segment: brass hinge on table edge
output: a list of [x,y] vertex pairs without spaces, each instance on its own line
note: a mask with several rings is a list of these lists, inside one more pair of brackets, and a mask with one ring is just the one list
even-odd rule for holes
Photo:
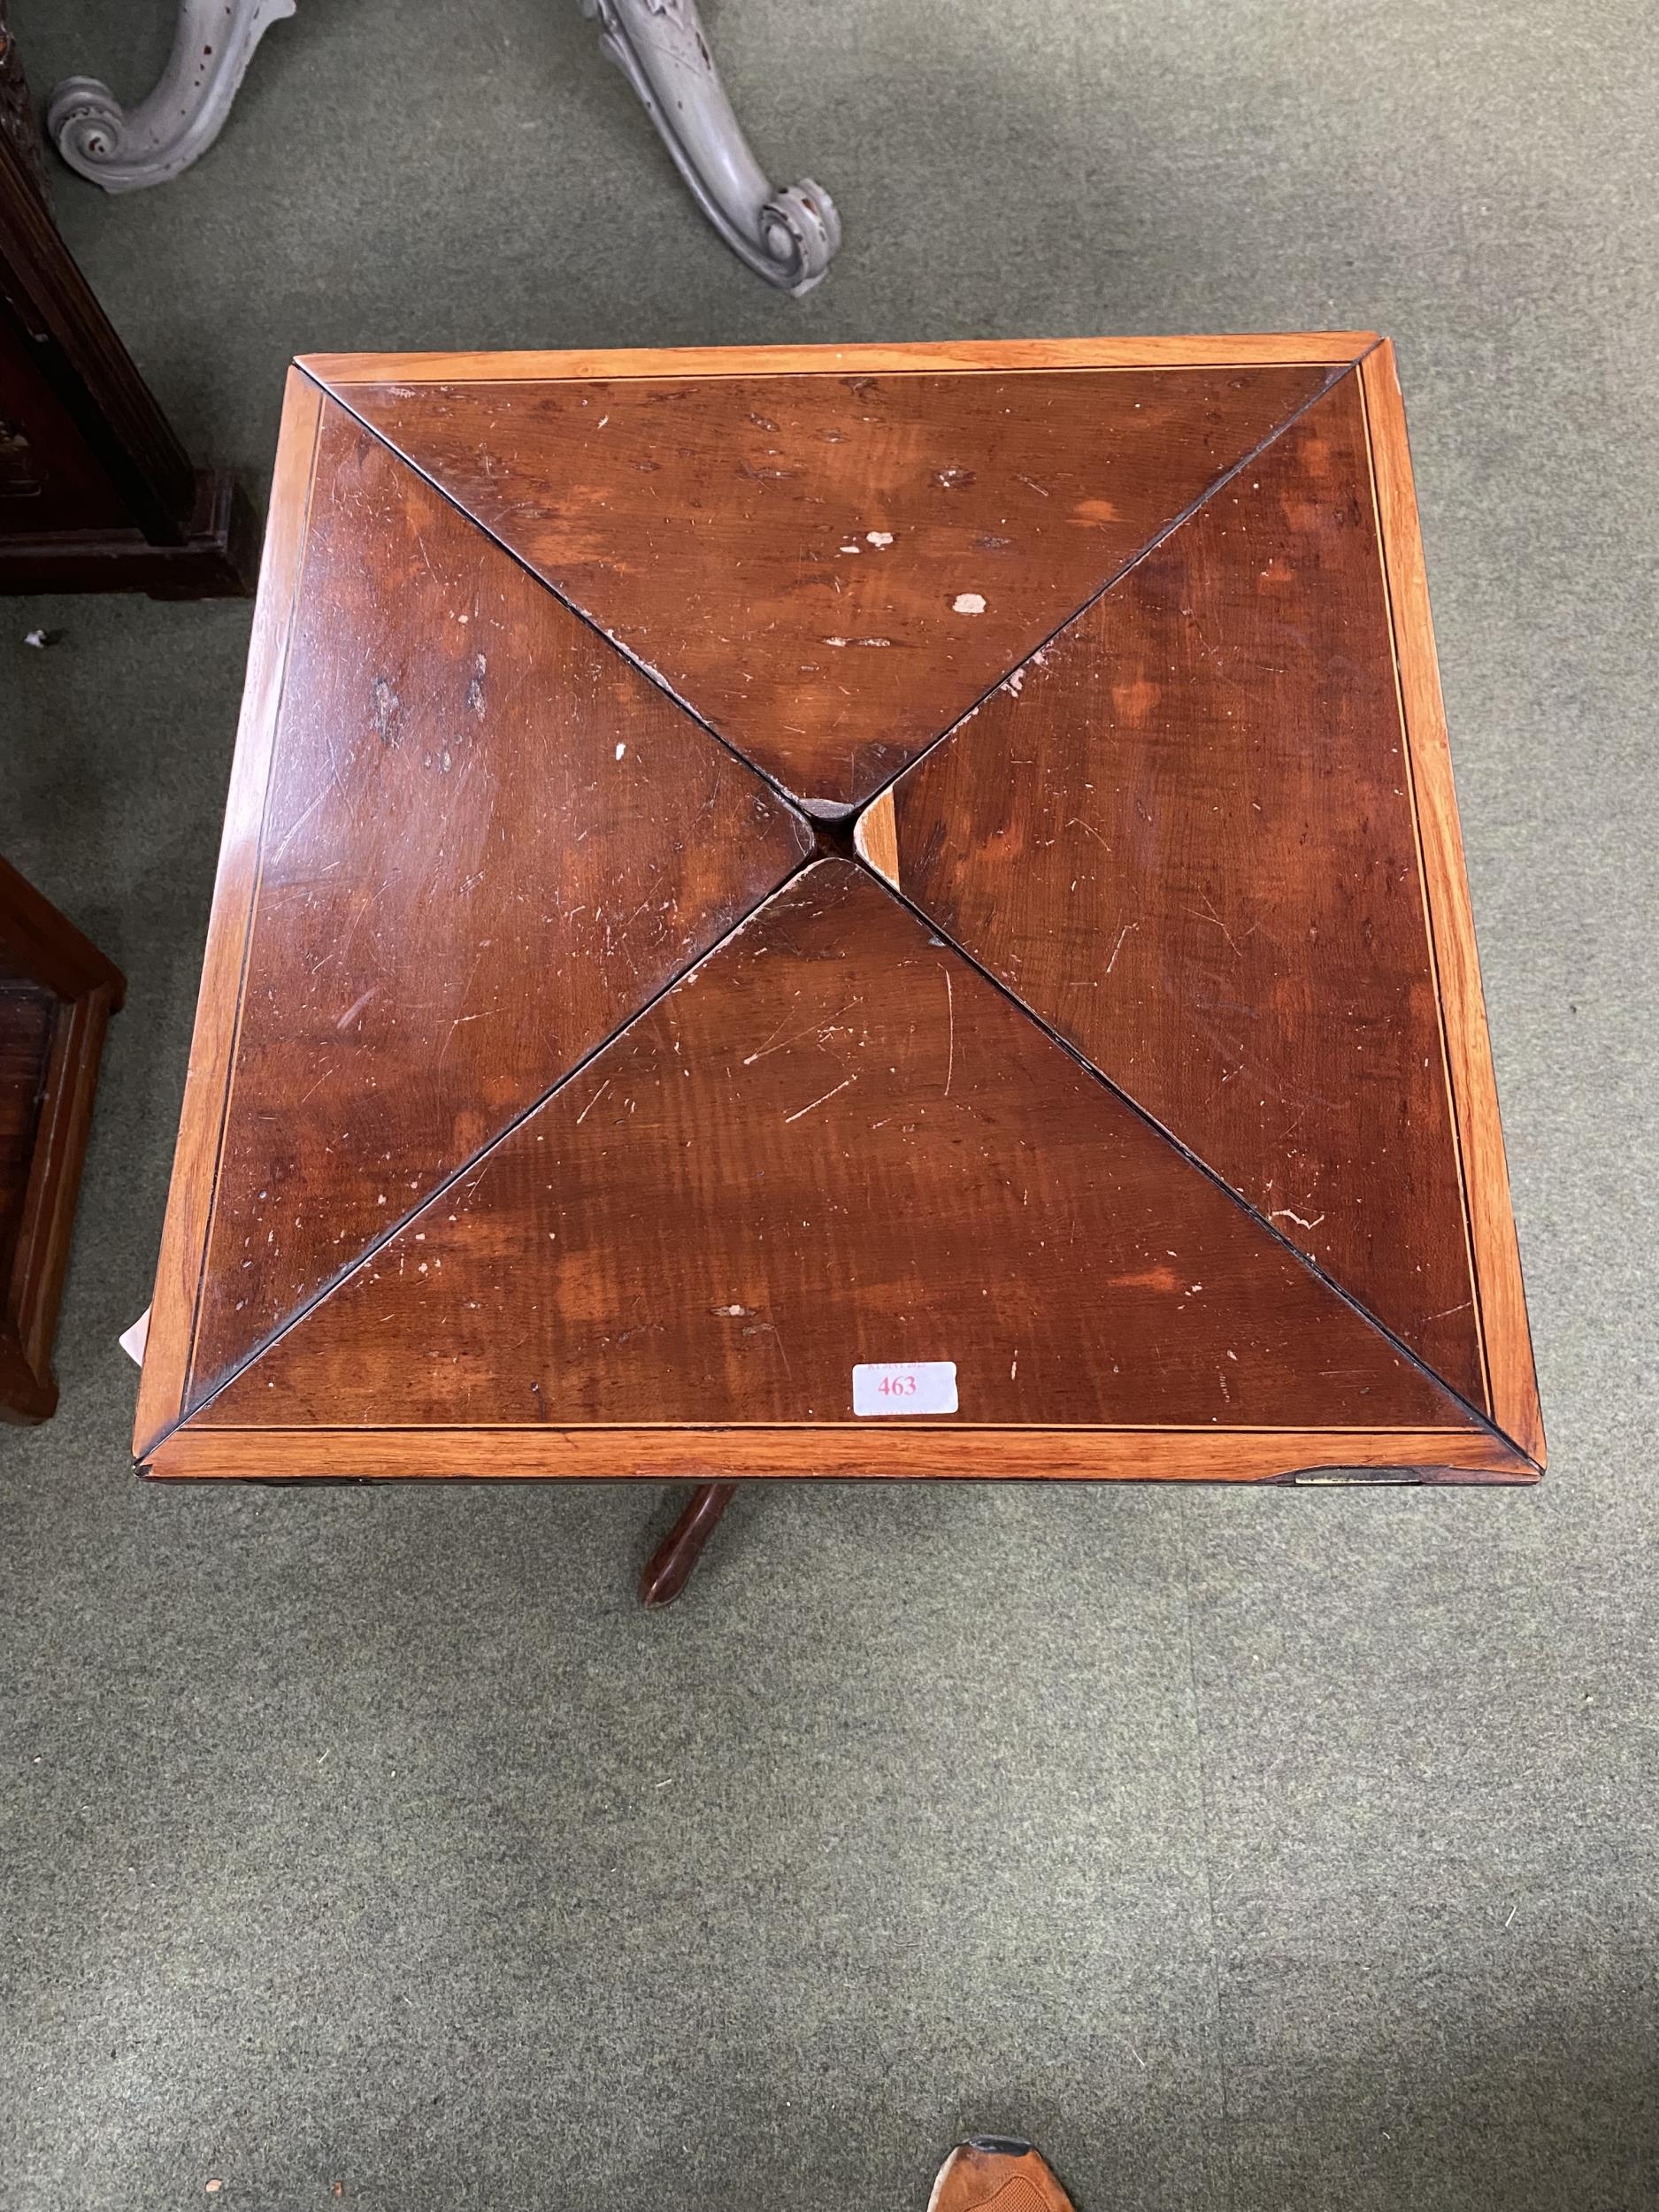
[[1409,1467],[1387,1467],[1337,1471],[1323,1470],[1296,1471],[1276,1479],[1285,1486],[1421,1486],[1424,1478],[1421,1470]]

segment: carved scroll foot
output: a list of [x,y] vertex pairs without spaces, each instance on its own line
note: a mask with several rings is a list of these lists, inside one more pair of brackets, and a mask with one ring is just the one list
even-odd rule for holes
[[602,50],[622,71],[650,117],[695,202],[733,252],[765,280],[800,296],[820,282],[841,242],[840,219],[828,195],[809,180],[775,191],[750,150],[724,88],[700,23],[695,0],[582,0],[583,13],[600,24]]
[[101,81],[85,77],[70,77],[58,87],[48,107],[47,129],[66,165],[112,193],[162,183],[188,166],[211,144],[225,123],[255,49],[271,25],[295,13],[296,0],[180,0],[173,48],[163,75],[149,96],[129,111]]

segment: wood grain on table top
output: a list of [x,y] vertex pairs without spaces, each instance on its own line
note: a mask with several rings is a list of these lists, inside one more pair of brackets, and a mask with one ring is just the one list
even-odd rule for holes
[[1351,375],[1316,403],[895,787],[896,878],[904,894],[1475,1404],[1487,1402],[1411,789],[1372,507],[1360,388]]
[[233,761],[191,1048],[143,1359],[133,1445],[139,1459],[180,1419],[186,1405],[195,1328],[213,1216],[217,1171],[228,1105],[231,1066],[240,1017],[242,972],[253,918],[262,826],[319,452],[325,396],[296,369],[288,377],[236,742]]
[[[293,378],[139,1421],[138,1448],[161,1473],[1153,1473],[1250,1480],[1343,1465],[1462,1480],[1532,1479],[1543,1452],[1391,350],[1342,334],[1323,340],[567,356],[314,359]],[[956,1360],[961,1411],[941,1423],[850,1421],[851,1364],[887,1358]],[[857,810],[855,862],[827,858],[787,795],[825,817]]]
[[1459,821],[1403,407],[1392,343],[1384,342],[1368,353],[1356,372],[1366,404],[1379,528],[1384,548],[1394,622],[1402,706],[1408,732],[1425,888],[1431,914],[1448,1069],[1457,1118],[1468,1220],[1479,1289],[1493,1418],[1541,1467],[1546,1446]]
[[356,412],[725,738],[803,802],[835,808],[856,804],[929,743],[1339,373],[1306,366],[1144,372],[564,382],[352,385],[345,396]]
[[821,1422],[847,1417],[855,1363],[954,1360],[964,1421],[1399,1427],[1468,1422],[1456,1402],[1253,1218],[857,865],[830,859],[808,868],[542,1105],[448,1185],[296,1326],[238,1373],[202,1416],[210,1425],[576,1423]]
[[769,787],[332,402],[326,410],[303,575],[260,841],[257,891],[193,1369],[194,1400],[453,1170],[481,1149],[797,867],[810,847],[806,826]]

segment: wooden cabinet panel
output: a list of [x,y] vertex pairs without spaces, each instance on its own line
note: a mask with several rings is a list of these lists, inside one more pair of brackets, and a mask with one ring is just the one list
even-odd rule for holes
[[111,535],[129,526],[126,503],[88,448],[65,405],[39,373],[35,345],[18,325],[0,312],[0,531],[7,536],[59,536],[81,530]]
[[0,976],[0,1279],[8,1271],[21,1220],[42,1102],[46,1086],[58,1002],[50,994],[19,979]]
[[58,1402],[51,1355],[104,1035],[109,1018],[121,1005],[126,985],[119,970],[4,858],[0,858],[0,1422],[33,1423],[50,1417]]
[[248,498],[225,472],[196,471],[63,242],[48,205],[35,123],[0,2],[0,65],[4,112],[0,117],[0,593],[141,589],[158,597],[243,595],[255,564],[257,532]]

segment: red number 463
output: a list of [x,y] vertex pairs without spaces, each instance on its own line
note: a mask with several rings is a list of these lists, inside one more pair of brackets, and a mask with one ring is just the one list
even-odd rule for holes
[[908,1396],[916,1394],[917,1382],[913,1373],[883,1376],[879,1386],[879,1394],[889,1396]]

